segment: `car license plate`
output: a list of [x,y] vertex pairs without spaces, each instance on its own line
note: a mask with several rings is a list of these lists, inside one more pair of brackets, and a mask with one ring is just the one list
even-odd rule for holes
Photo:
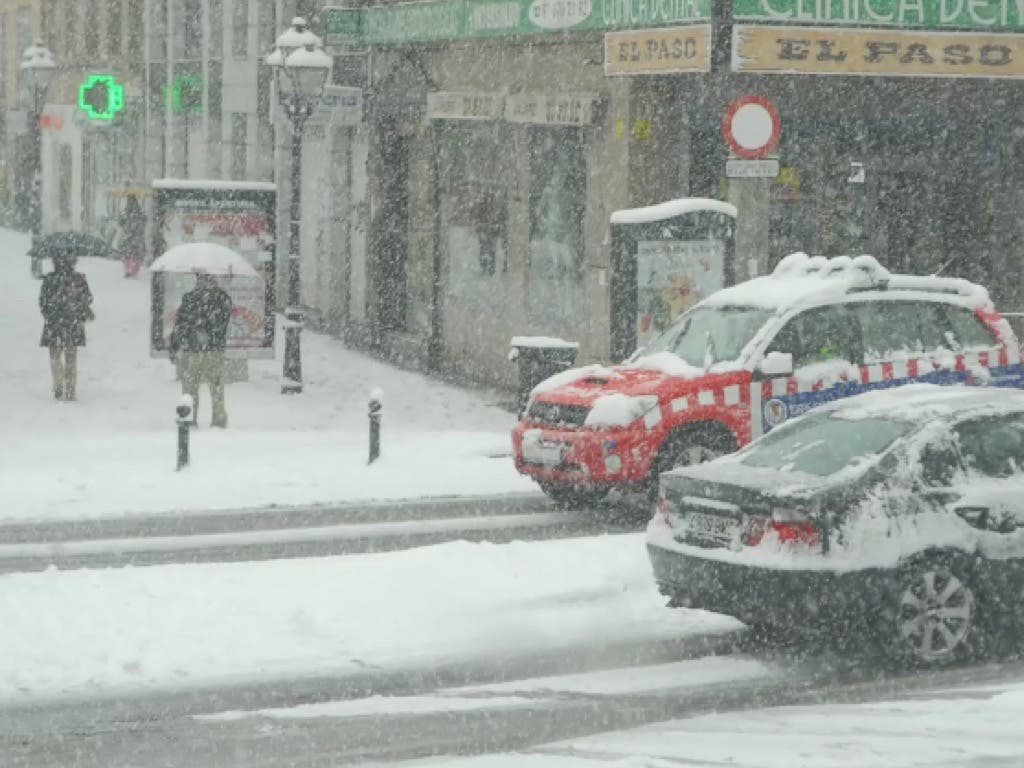
[[540,441],[524,441],[522,447],[523,458],[526,462],[548,466],[557,466],[562,463],[565,445],[561,443],[555,443]]
[[731,541],[734,537],[738,526],[737,521],[728,517],[690,511],[687,516],[690,535],[700,538],[709,538],[721,541]]

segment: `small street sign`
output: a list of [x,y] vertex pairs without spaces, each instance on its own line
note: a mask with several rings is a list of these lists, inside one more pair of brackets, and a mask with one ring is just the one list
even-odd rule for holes
[[723,118],[722,131],[726,144],[737,157],[750,160],[765,157],[777,146],[781,133],[781,121],[775,105],[765,97],[753,93],[738,98],[729,105]]
[[780,172],[779,160],[775,158],[750,160],[738,159],[731,159],[726,161],[726,177],[731,178],[767,178],[774,179],[778,177]]

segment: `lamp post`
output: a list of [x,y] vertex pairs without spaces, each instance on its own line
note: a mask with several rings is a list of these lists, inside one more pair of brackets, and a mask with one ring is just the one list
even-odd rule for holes
[[[32,174],[30,184],[28,207],[28,221],[34,241],[41,233],[42,214],[41,210],[42,154],[41,127],[41,117],[48,89],[55,70],[55,65],[52,54],[39,39],[25,49],[20,64],[23,92],[23,97],[26,103],[27,125],[31,146]],[[38,277],[42,277],[42,259],[34,256],[32,260],[32,275]]]
[[301,347],[302,313],[300,307],[300,219],[302,135],[306,122],[313,113],[322,95],[331,69],[332,59],[323,49],[321,39],[309,30],[306,20],[297,16],[275,42],[275,49],[266,57],[266,64],[273,69],[279,102],[291,126],[291,184],[287,305],[285,311],[285,346],[282,388],[283,394],[297,394],[302,392]]

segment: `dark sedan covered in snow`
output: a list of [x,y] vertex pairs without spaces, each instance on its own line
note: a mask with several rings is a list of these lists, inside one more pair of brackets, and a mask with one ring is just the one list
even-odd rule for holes
[[926,666],[982,655],[1008,634],[1024,611],[1024,392],[980,387],[950,388],[917,385],[843,399],[773,431],[737,453],[704,464],[675,470],[661,475],[658,510],[648,526],[647,545],[657,583],[673,607],[695,607],[725,613],[766,629],[785,627],[870,639],[898,661]]

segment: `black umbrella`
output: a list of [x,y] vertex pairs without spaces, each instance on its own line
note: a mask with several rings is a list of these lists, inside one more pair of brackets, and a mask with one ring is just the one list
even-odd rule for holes
[[29,256],[35,258],[51,258],[55,256],[68,255],[79,257],[117,258],[117,255],[109,244],[100,238],[86,233],[67,231],[63,231],[40,236],[33,239],[32,245],[28,252]]

